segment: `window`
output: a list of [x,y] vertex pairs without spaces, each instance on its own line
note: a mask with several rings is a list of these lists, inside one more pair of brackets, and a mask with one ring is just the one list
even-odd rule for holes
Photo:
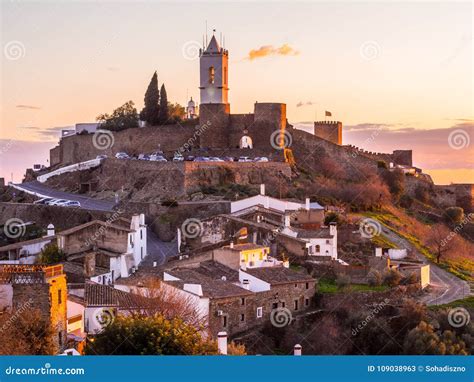
[[309,298],[306,298],[305,301],[305,306],[309,306]]
[[277,309],[278,307],[278,303],[273,303],[272,305],[272,309]]
[[139,248],[141,249],[141,259],[143,259],[143,247]]
[[257,307],[257,318],[261,318],[263,315],[263,307]]
[[245,321],[245,314],[241,314],[240,317],[240,321],[243,322]]
[[61,289],[59,289],[58,292],[58,304],[61,304],[62,302],[62,296]]
[[140,239],[143,240],[143,231],[141,228],[140,233]]
[[294,287],[297,288],[298,286],[297,282],[296,284],[295,282]]
[[224,67],[224,84],[227,84],[227,67]]
[[223,316],[222,326],[225,328],[226,326],[227,328],[227,316]]
[[309,289],[309,283],[307,282],[305,286],[306,289]]
[[245,298],[241,298],[241,305],[244,306],[245,304]]
[[328,240],[326,240],[326,244],[330,244],[330,241]]
[[283,308],[285,308],[285,302],[283,302],[281,303]]
[[297,311],[298,309],[298,300],[294,300],[294,310]]
[[215,80],[215,70],[213,66],[212,66],[210,67],[209,68],[209,84],[214,84]]
[[316,245],[315,247],[316,253],[320,253],[320,245]]

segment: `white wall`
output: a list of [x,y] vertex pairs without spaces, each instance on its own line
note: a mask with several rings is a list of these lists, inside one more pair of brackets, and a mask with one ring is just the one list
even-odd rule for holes
[[242,270],[239,270],[239,280],[242,285],[244,279],[250,280],[249,281],[249,290],[253,292],[257,292],[266,291],[270,290],[271,288],[270,284],[251,275]]
[[72,324],[68,324],[67,327],[67,332],[69,333],[76,330],[80,329],[82,333],[84,330],[84,310],[85,310],[84,306],[78,303],[72,301],[68,299],[67,302],[67,318],[68,320],[73,317],[78,315],[82,315],[82,320],[76,322]]
[[41,175],[37,177],[37,180],[42,183],[51,177],[65,173],[83,170],[93,168],[99,166],[101,162],[101,159],[94,159],[90,160],[63,167],[53,171],[46,174]]

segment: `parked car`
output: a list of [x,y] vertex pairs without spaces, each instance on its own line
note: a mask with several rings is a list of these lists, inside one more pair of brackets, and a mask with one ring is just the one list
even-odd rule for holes
[[150,154],[149,160],[152,161],[163,162],[167,162],[166,158],[164,158],[164,157],[160,155],[152,154],[151,156]]
[[207,157],[196,157],[194,160],[194,161],[199,162],[208,162],[211,160]]
[[184,161],[184,158],[182,154],[178,153],[176,153],[173,158],[173,161],[178,162]]
[[33,204],[41,204],[39,205],[47,204],[48,202],[53,200],[53,198],[51,198],[45,197],[47,198],[42,198],[33,202]]
[[269,161],[267,157],[256,157],[254,160],[254,162],[267,162]]
[[194,161],[195,159],[195,157],[193,156],[188,156],[184,159],[187,161]]
[[107,157],[107,155],[106,155],[102,154],[104,155],[99,155],[95,158],[98,159],[106,159]]
[[145,160],[149,161],[150,160],[150,156],[146,154],[139,154],[138,159],[141,160]]
[[214,162],[224,162],[224,160],[218,157],[211,157],[210,156],[209,161]]
[[225,157],[222,159],[226,162],[234,162],[235,160],[235,158],[233,157]]
[[115,158],[120,159],[128,159],[130,158],[128,154],[124,152],[119,152],[115,154]]
[[45,204],[52,206],[59,206],[69,201],[65,199],[53,199]]
[[77,201],[68,201],[62,204],[61,205],[61,206],[70,207],[81,207],[81,203]]
[[251,160],[250,158],[245,156],[241,156],[238,161],[239,162],[252,162],[252,158]]

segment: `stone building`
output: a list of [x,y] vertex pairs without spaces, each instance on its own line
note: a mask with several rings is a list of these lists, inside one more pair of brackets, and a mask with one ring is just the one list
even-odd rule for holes
[[0,293],[3,297],[0,301],[0,310],[3,308],[11,308],[15,311],[30,311],[34,309],[39,310],[44,318],[50,321],[52,327],[55,332],[55,342],[59,350],[63,348],[66,344],[67,322],[67,293],[66,276],[63,270],[63,266],[60,264],[51,266],[33,265],[0,265]]
[[324,139],[333,143],[337,145],[342,145],[342,122],[336,121],[314,121],[314,135],[320,138]]

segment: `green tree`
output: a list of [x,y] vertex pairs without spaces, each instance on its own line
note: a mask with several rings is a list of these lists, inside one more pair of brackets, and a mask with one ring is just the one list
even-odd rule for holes
[[447,224],[450,225],[457,225],[461,223],[464,218],[464,211],[462,208],[458,207],[450,207],[445,210],[444,214],[444,218]]
[[97,122],[98,120],[100,124],[100,128],[110,130],[116,131],[123,130],[129,128],[134,128],[138,127],[138,118],[137,111],[134,105],[133,101],[129,101],[124,104],[118,108],[113,111],[111,115],[107,114],[102,114],[97,117]]
[[465,343],[461,340],[451,331],[445,331],[441,334],[435,332],[433,326],[422,320],[417,327],[408,332],[403,345],[404,354],[429,355],[468,355]]
[[40,264],[55,264],[63,261],[67,258],[65,254],[62,250],[58,248],[57,244],[49,244],[43,248],[40,254],[38,259]]
[[383,170],[383,177],[385,181],[389,188],[391,194],[398,200],[404,192],[405,188],[405,176],[403,172],[399,168],[394,170]]
[[140,114],[140,119],[146,122],[151,125],[155,125],[159,124],[160,120],[160,115],[159,94],[158,83],[157,72],[155,71],[151,79],[145,94],[144,101],[144,107]]
[[326,225],[328,225],[333,222],[339,225],[341,222],[341,220],[340,215],[334,212],[330,212],[325,216],[324,223]]
[[170,117],[174,122],[183,120],[185,116],[186,112],[184,107],[177,103],[169,103],[168,105],[169,113]]
[[89,341],[86,350],[86,354],[93,355],[107,355],[111,354],[118,355],[208,355],[217,354],[217,343],[213,341],[204,339],[195,327],[187,324],[180,318],[166,319],[160,313],[152,316],[117,316],[114,321],[95,337],[93,341]]
[[162,84],[160,92],[161,93],[160,104],[159,112],[160,114],[160,123],[165,124],[169,123],[169,117],[170,117],[168,105],[167,93],[164,84]]

